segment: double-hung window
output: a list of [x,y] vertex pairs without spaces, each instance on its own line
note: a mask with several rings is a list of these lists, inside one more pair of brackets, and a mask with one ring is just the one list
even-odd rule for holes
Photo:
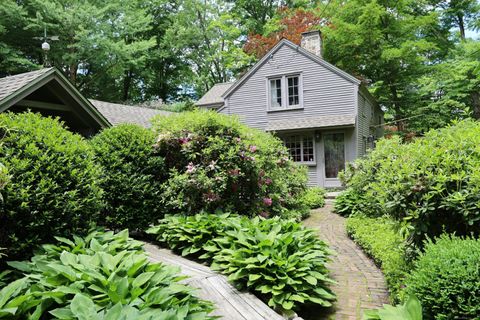
[[298,108],[302,107],[301,75],[292,75],[275,77],[269,78],[268,82],[269,104],[269,110],[280,110],[292,108]]
[[294,135],[288,136],[283,138],[284,143],[293,161],[302,163],[306,163],[315,164],[315,156],[314,141],[313,136],[309,135]]

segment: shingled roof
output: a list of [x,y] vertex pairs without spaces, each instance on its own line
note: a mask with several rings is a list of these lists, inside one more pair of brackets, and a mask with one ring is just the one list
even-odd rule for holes
[[150,121],[153,116],[160,115],[170,115],[173,113],[166,111],[153,109],[149,108],[126,105],[120,104],[101,101],[97,100],[89,99],[89,100],[97,109],[101,113],[105,116],[112,125],[116,125],[120,124],[125,123],[137,124],[146,127],[150,127],[151,125]]
[[354,115],[331,115],[327,116],[312,117],[297,119],[291,119],[271,121],[268,124],[267,131],[278,131],[300,129],[313,129],[318,128],[337,127],[354,126],[356,121]]
[[225,83],[218,83],[216,84],[196,102],[196,105],[202,107],[214,107],[212,108],[220,107],[223,105],[224,101],[222,97],[223,94],[232,86],[234,82],[227,82]]
[[38,70],[0,78],[0,101],[4,99],[10,95],[36,79],[47,73],[52,72],[53,68],[45,68]]

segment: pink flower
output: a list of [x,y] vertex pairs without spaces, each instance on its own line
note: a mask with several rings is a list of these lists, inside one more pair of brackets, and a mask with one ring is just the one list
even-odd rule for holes
[[240,170],[238,169],[231,169],[228,171],[229,175],[234,176],[238,176],[240,172]]
[[263,170],[262,169],[259,173],[259,176],[262,177],[265,175],[265,171]]
[[240,137],[236,137],[235,140],[237,143],[241,142],[241,138]]
[[271,206],[273,201],[272,200],[271,198],[263,198],[263,201],[264,205],[269,206]]
[[186,172],[189,173],[194,173],[196,170],[196,166],[191,162],[185,167],[187,168]]
[[265,182],[266,185],[269,185],[273,182],[271,178],[266,178],[264,182]]
[[191,139],[188,137],[183,137],[177,140],[179,141],[181,145],[187,144]]
[[255,145],[251,145],[249,148],[249,151],[253,153],[257,151],[257,147]]
[[268,213],[270,212],[263,211],[259,213],[260,216],[264,218],[268,218],[270,214]]

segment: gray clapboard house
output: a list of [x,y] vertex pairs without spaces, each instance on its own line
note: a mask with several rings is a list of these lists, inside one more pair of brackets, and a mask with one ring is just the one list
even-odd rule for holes
[[254,128],[273,132],[283,140],[293,160],[308,167],[310,184],[326,187],[336,187],[341,185],[337,174],[345,168],[345,163],[364,155],[369,147],[373,147],[374,141],[382,135],[383,112],[366,88],[359,80],[322,59],[322,47],[320,31],[303,33],[300,47],[284,38],[274,47],[245,74],[235,82],[216,84],[197,102],[197,106],[204,108],[215,109],[224,114],[239,116],[242,122]]

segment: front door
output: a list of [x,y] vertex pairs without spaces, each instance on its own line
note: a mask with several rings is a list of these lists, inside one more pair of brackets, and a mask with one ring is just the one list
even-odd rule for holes
[[341,185],[340,181],[338,179],[338,173],[345,169],[345,136],[343,132],[338,132],[336,133],[326,133],[323,135],[324,149],[324,153],[325,183],[325,187],[337,187]]

